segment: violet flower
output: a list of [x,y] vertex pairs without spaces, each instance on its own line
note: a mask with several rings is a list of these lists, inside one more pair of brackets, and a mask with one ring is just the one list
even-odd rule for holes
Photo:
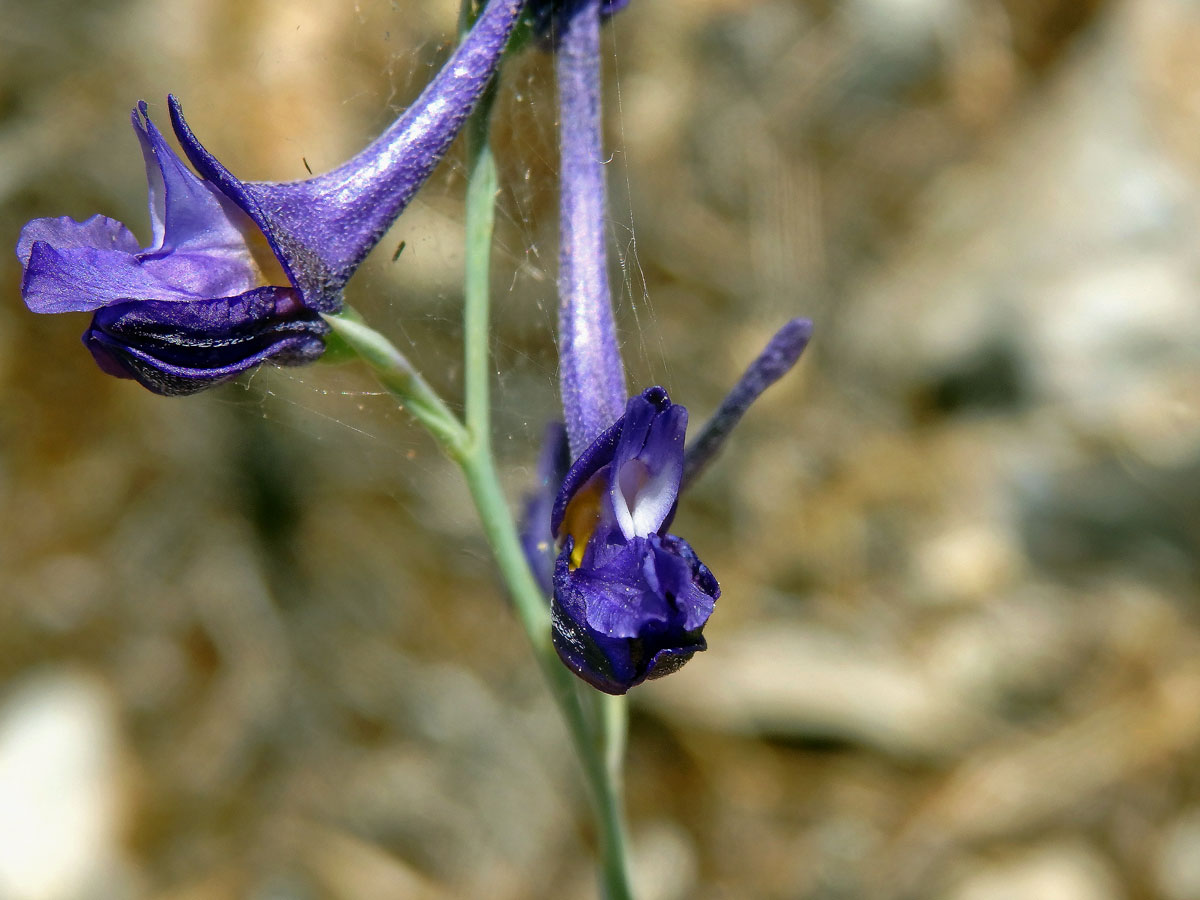
[[[589,684],[607,693],[622,694],[643,681],[673,672],[707,646],[702,631],[721,592],[715,578],[684,539],[668,532],[682,487],[706,466],[750,404],[795,363],[812,334],[809,320],[793,319],[775,335],[694,442],[685,449],[687,409],[671,402],[664,388],[653,387],[629,398],[615,331],[607,274],[604,225],[606,205],[600,130],[599,31],[604,0],[558,0],[555,20],[560,121],[561,169],[559,308],[560,379],[569,454],[563,449],[562,431],[552,432],[541,465],[544,489],[530,501],[524,543],[535,575],[552,586],[553,642],[563,662]],[[544,515],[551,492],[555,495],[548,524]]]
[[150,120],[144,101],[133,113],[133,123],[146,162],[153,238],[145,248],[122,223],[99,214],[81,222],[65,217],[32,220],[23,228],[16,250],[24,268],[22,297],[34,313],[93,312],[93,320],[83,339],[104,372],[135,379],[157,394],[190,394],[227,380],[269,359],[282,364],[308,363],[322,354],[328,328],[319,315],[340,310],[344,285],[441,160],[493,75],[509,36],[523,8],[525,0],[490,0],[471,30],[413,105],[373,143],[342,167],[308,180],[280,183],[239,181],[200,144],[186,123],[177,99],[168,98],[176,137],[200,178],[185,166]]

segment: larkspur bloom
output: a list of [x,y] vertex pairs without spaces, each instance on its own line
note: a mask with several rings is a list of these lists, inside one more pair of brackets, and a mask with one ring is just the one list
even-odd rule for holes
[[559,321],[560,377],[566,429],[551,429],[539,468],[543,488],[528,503],[524,545],[535,575],[552,591],[553,644],[564,663],[589,684],[608,693],[621,694],[644,681],[675,671],[706,646],[702,631],[721,592],[715,578],[684,539],[669,532],[681,488],[698,475],[754,400],[793,366],[811,337],[809,320],[790,320],[771,340],[696,439],[685,448],[687,409],[671,402],[665,389],[655,386],[629,398],[615,330],[607,273],[604,225],[606,204],[600,134],[599,30],[604,0],[557,0],[554,24],[560,116],[560,200]]
[[175,136],[200,177],[189,170],[150,121],[144,101],[133,111],[133,124],[146,162],[153,238],[144,249],[124,224],[99,214],[81,222],[67,217],[35,219],[23,228],[16,250],[24,268],[22,297],[34,313],[93,312],[84,342],[104,372],[135,379],[157,394],[190,394],[227,380],[269,359],[282,364],[308,363],[322,354],[328,327],[319,315],[340,310],[344,285],[440,161],[493,76],[509,36],[524,6],[524,0],[490,0],[471,30],[413,105],[373,143],[344,165],[326,174],[295,182],[243,182],[230,173],[193,135],[174,96],[168,99]]

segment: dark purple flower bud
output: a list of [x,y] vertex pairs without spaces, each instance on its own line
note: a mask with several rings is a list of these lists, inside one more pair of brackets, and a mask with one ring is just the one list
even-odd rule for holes
[[687,446],[683,483],[685,487],[693,481],[716,455],[733,429],[756,399],[794,366],[811,338],[812,321],[804,318],[796,318],[786,323],[773,336],[764,349],[748,368],[695,439]]
[[676,671],[695,653],[706,648],[702,630],[720,593],[716,580],[683,539],[665,532],[674,513],[684,465],[684,438],[687,422],[687,409],[671,403],[664,389],[657,386],[629,399],[624,415],[597,437],[568,471],[552,512],[551,527],[560,548],[554,571],[552,613],[554,644],[561,658],[575,673],[601,691],[620,695],[641,682]]
[[188,170],[149,119],[143,102],[132,116],[147,164],[153,241],[144,249],[125,225],[100,215],[81,222],[66,218],[32,220],[23,230],[16,251],[25,268],[21,293],[33,312],[93,311],[93,322],[84,339],[105,372],[134,378],[157,393],[186,394],[217,384],[268,359],[287,364],[308,362],[320,356],[327,328],[318,314],[341,309],[343,286],[442,158],[492,77],[525,0],[490,0],[472,29],[422,95],[384,134],[348,163],[327,174],[298,182],[240,182],[201,145],[185,122],[177,100],[169,98],[173,126],[185,153],[202,177]]

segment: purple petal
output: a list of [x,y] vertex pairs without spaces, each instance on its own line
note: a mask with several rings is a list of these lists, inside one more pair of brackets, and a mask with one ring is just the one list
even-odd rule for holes
[[568,444],[564,426],[558,422],[552,422],[547,425],[537,467],[538,485],[526,499],[521,524],[520,539],[529,565],[543,590],[548,596],[551,591],[555,556],[555,540],[550,525],[555,499],[570,464]]
[[250,261],[246,235],[258,229],[244,214],[212,185],[200,179],[186,167],[149,118],[146,103],[142,101],[130,116],[145,158],[149,187],[150,212],[154,236],[153,244],[143,253],[155,256],[162,256],[179,250],[226,256],[236,254],[249,265]]
[[[557,537],[562,537],[560,531],[567,506],[576,494],[581,489],[604,467],[612,463],[626,425],[626,416],[622,415],[601,433],[583,450],[567,472],[557,496],[551,518],[552,533]],[[635,400],[649,404],[650,409],[663,412],[672,406],[664,388],[655,386],[630,399],[628,407],[633,408]],[[636,409],[644,409],[639,403]]]
[[706,648],[701,629],[710,616],[720,592],[715,580],[684,541],[676,536],[653,536],[628,542],[604,567],[571,569],[572,539],[568,538],[556,564],[552,608],[553,642],[564,663],[594,687],[618,695],[643,681],[677,671],[693,654]]
[[[165,178],[159,156],[149,137],[150,119],[146,111],[145,101],[139,101],[138,105],[131,111],[131,120],[142,153],[148,186],[148,204],[152,230],[151,248],[161,247],[165,239],[166,227],[166,189]],[[143,115],[148,126],[143,125]]]
[[651,583],[645,575],[654,576],[655,554],[645,539],[638,538],[629,542],[601,568],[580,567],[571,574],[576,589],[587,597],[585,621],[591,629],[608,637],[636,638],[650,622],[667,622],[672,615],[673,607],[656,583]]
[[130,253],[138,252],[140,247],[136,238],[128,228],[118,221],[102,215],[95,215],[81,223],[67,216],[35,219],[27,223],[21,231],[15,252],[23,265],[28,264],[34,243],[41,241],[60,249],[87,247]]
[[249,268],[241,254],[175,253],[164,257],[143,259],[126,251],[81,247],[56,248],[39,239],[33,243],[26,261],[22,292],[26,304],[33,312],[48,313],[94,310],[105,306],[136,300],[149,300],[183,303],[237,295],[255,287],[257,270]]
[[135,379],[157,394],[176,395],[191,394],[227,380],[269,359],[281,364],[298,364],[312,361],[322,353],[328,327],[316,313],[302,306],[292,288],[264,287],[237,297],[182,304],[141,300],[98,310],[83,339],[104,372]]
[[28,307],[34,312],[51,313],[74,311],[91,311],[108,305],[146,298],[166,301],[187,302],[208,297],[157,280],[151,267],[143,266],[135,255],[124,252],[82,247],[59,250],[42,240],[33,244],[26,266],[22,288],[23,296]]
[[616,521],[626,539],[645,537],[659,530],[675,506],[683,470],[684,440],[688,418],[686,407],[671,403],[660,387],[652,400],[642,396],[631,398],[627,406],[620,438],[611,463],[609,488]]
[[144,102],[131,117],[146,162],[154,242],[148,250],[141,250],[134,235],[118,221],[97,215],[81,223],[66,217],[34,220],[24,227],[16,251],[25,267],[22,292],[29,309],[42,313],[88,311],[137,299],[181,303],[238,296],[262,284],[264,277],[250,250],[243,230],[258,231],[250,220],[213,187],[190,173],[146,115]]
[[557,537],[561,537],[561,530],[567,506],[577,493],[605,466],[611,463],[625,421],[621,417],[598,436],[573,463],[564,478],[555,500],[551,518],[552,533]]
[[712,573],[699,559],[692,547],[683,538],[669,534],[660,536],[654,534],[649,540],[654,548],[655,579],[660,590],[674,597],[682,629],[689,631],[695,630],[704,626],[714,610],[716,601],[720,595],[719,585]]
[[197,170],[235,202],[263,231],[291,280],[300,291],[306,305],[326,312],[341,308],[341,288],[441,160],[492,77],[512,29],[524,4],[523,0],[490,0],[471,30],[414,104],[371,145],[339,169],[305,181],[281,183],[241,182],[201,145],[185,122],[177,99],[169,98],[173,126],[184,151]]
[[761,353],[750,365],[739,381],[722,402],[719,408],[687,447],[683,480],[684,487],[690,484],[705,468],[719,451],[732,430],[755,400],[794,366],[811,338],[812,320],[797,318],[788,322],[774,335]]

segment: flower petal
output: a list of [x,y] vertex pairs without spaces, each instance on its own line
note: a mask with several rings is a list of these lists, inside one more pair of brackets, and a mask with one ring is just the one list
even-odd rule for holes
[[183,302],[236,297],[262,284],[264,275],[252,256],[244,231],[258,231],[246,215],[211,185],[202,181],[185,166],[147,116],[145,102],[131,116],[147,167],[154,245],[148,250],[141,250],[135,237],[121,222],[99,215],[80,223],[67,217],[35,220],[24,226],[16,252],[25,267],[22,292],[29,309],[42,313],[85,311],[136,300]]
[[149,118],[147,104],[142,100],[130,116],[145,158],[149,187],[150,212],[155,241],[143,253],[154,256],[162,256],[179,251],[210,253],[218,257],[236,254],[249,266],[251,259],[247,245],[247,231],[257,231],[256,226],[241,210],[212,185],[200,179],[184,164]]
[[619,441],[624,423],[623,416],[598,436],[571,465],[563,480],[555,501],[551,516],[551,530],[556,538],[562,538],[562,528],[568,504],[582,488],[604,467],[610,464]]
[[683,629],[689,631],[701,628],[708,620],[715,608],[715,601],[721,596],[718,582],[687,541],[675,535],[651,535],[650,541],[655,550],[654,556],[655,574],[659,589],[674,599]]
[[77,311],[91,311],[108,305],[146,298],[168,301],[192,301],[202,298],[193,293],[159,281],[154,275],[152,267],[143,266],[136,256],[127,252],[84,247],[56,248],[44,241],[34,241],[27,260],[22,287],[24,301],[33,312],[50,313]]
[[81,247],[58,248],[38,239],[33,243],[28,256],[22,286],[22,294],[27,306],[34,312],[47,313],[95,310],[105,306],[139,300],[188,303],[200,300],[236,296],[253,287],[255,282],[242,260],[235,254],[231,258],[214,254],[177,252],[166,257],[143,259],[126,251]]
[[28,263],[34,243],[41,241],[62,249],[81,247],[92,247],[130,253],[138,253],[139,247],[137,239],[127,227],[117,220],[101,215],[95,215],[81,222],[67,216],[31,220],[22,228],[16,248],[16,253],[23,266]]
[[323,338],[329,328],[317,313],[302,306],[292,288],[264,287],[236,297],[188,303],[137,301],[98,310],[83,340],[103,370],[111,374],[133,378],[157,394],[178,395],[194,393],[227,380],[269,359],[281,364],[299,364],[314,361],[324,350]]
[[676,536],[654,536],[632,540],[603,568],[570,567],[574,539],[568,537],[556,564],[552,608],[552,637],[557,652],[567,666],[595,688],[619,695],[643,681],[676,671],[695,653],[707,648],[701,629],[712,612],[720,592],[715,580],[686,543]]
[[[683,438],[688,415],[684,407],[672,404],[665,389],[656,385],[629,399],[625,414],[596,437],[571,466],[562,482],[551,516],[552,533],[560,539],[567,507],[576,494],[604,467],[612,465],[609,488],[614,516],[625,538],[658,530],[669,518],[675,504],[682,467]],[[620,482],[621,468],[636,459],[644,469],[645,480],[639,479],[635,490],[628,480],[624,487]]]
[[591,629],[608,637],[636,638],[653,622],[666,623],[672,616],[673,606],[655,583],[647,579],[647,574],[655,576],[655,552],[643,537],[629,542],[601,568],[580,567],[571,573],[572,587],[586,597],[585,621]]
[[610,493],[616,520],[625,538],[644,537],[659,530],[675,506],[683,470],[684,440],[688,418],[686,407],[671,403],[663,388],[652,388],[641,396],[631,398],[627,405],[621,436],[615,451],[610,472]]

